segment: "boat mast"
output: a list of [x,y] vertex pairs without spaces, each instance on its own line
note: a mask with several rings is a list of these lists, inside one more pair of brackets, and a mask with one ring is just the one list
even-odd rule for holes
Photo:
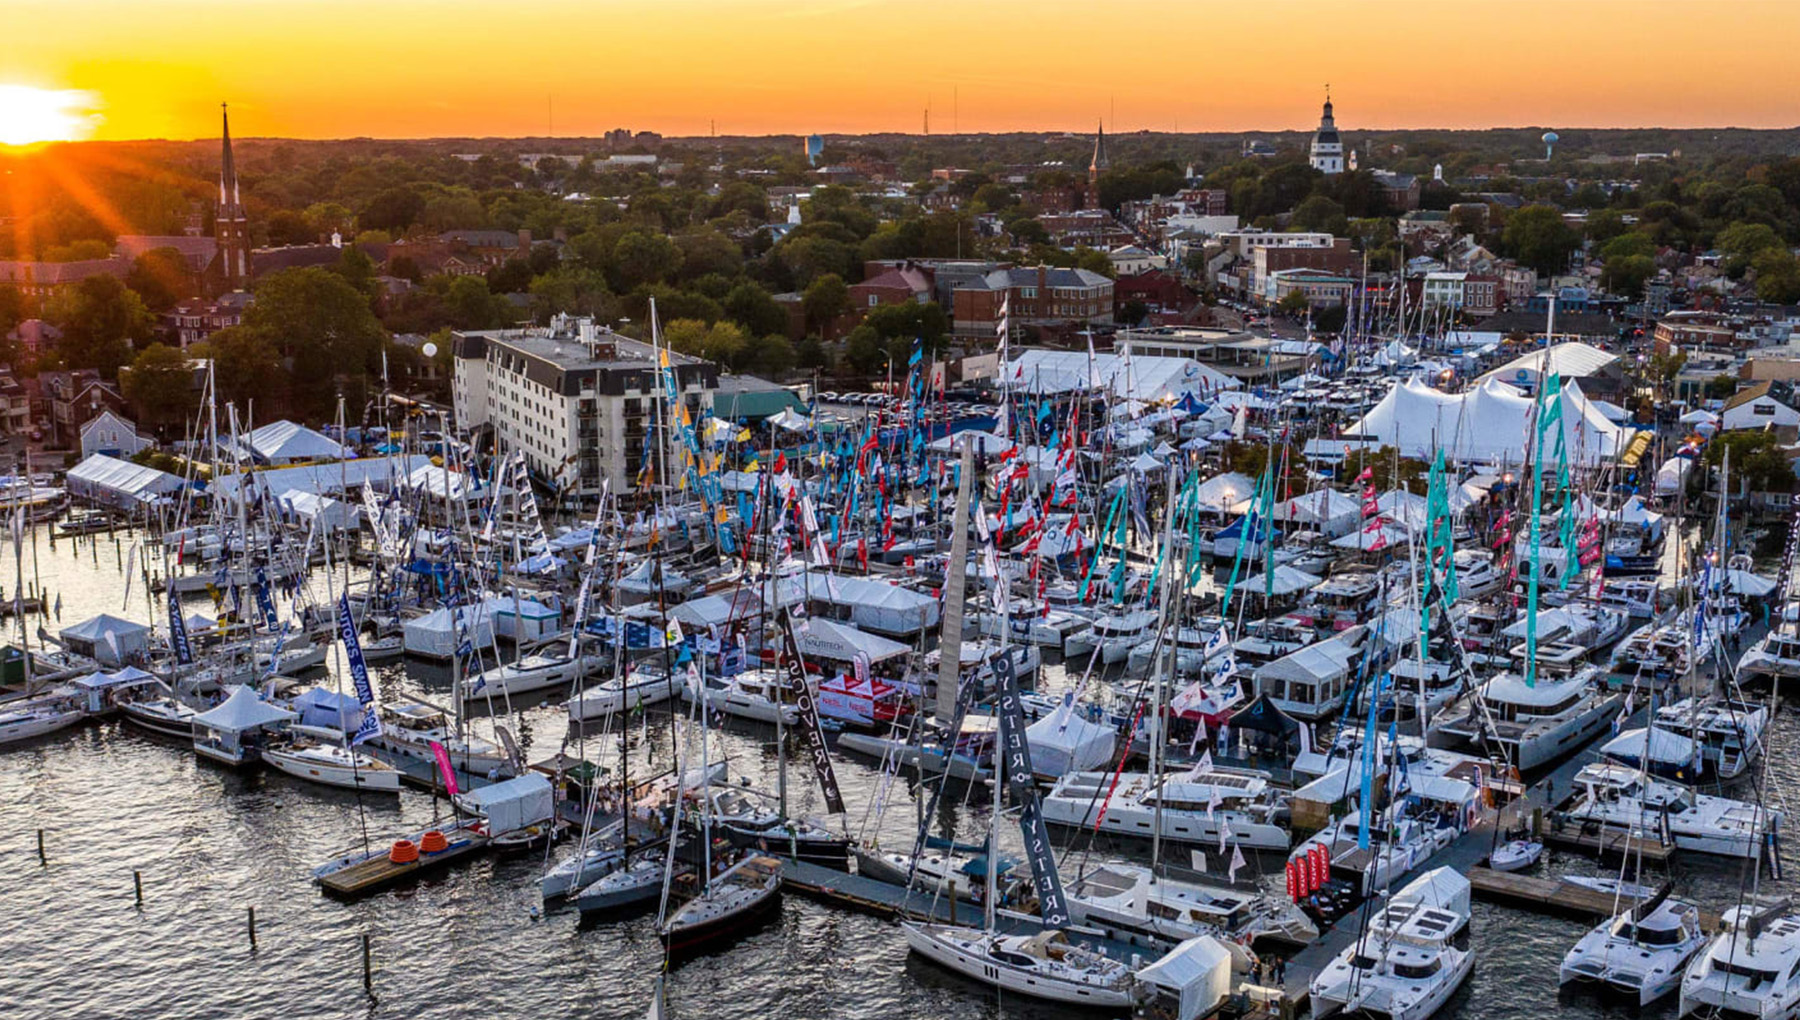
[[[945,601],[941,622],[940,658],[934,710],[934,717],[940,725],[947,726],[953,718],[958,697],[968,550],[968,532],[972,502],[973,462],[972,439],[966,438],[962,441],[956,505],[952,523],[951,548],[945,570]],[[949,757],[945,756],[945,769],[949,769]]]

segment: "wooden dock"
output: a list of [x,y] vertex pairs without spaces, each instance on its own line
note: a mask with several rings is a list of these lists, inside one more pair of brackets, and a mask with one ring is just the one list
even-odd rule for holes
[[[1613,893],[1560,879],[1494,871],[1486,867],[1474,867],[1467,872],[1473,896],[1509,906],[1549,913],[1571,915],[1591,920],[1605,919],[1630,905],[1630,901],[1618,898]],[[1719,912],[1704,908],[1699,911],[1701,925],[1708,930],[1716,930],[1719,923]],[[1668,887],[1665,881],[1660,888]]]
[[395,863],[385,854],[330,874],[319,880],[323,891],[339,898],[352,899],[367,895],[444,870],[459,862],[470,861],[486,852],[490,843],[486,836],[460,829],[445,850],[435,853],[420,853],[415,861]]
[[1602,825],[1594,831],[1585,831],[1580,822],[1571,820],[1560,830],[1546,818],[1539,837],[1546,845],[1579,851],[1605,859],[1615,859],[1622,856],[1639,857],[1646,862],[1665,866],[1678,850],[1674,844]]

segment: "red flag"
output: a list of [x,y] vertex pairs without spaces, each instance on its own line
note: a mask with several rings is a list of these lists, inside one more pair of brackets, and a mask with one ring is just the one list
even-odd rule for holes
[[864,573],[868,573],[868,554],[866,542],[864,538],[859,535],[857,544],[858,546],[858,555],[861,567]]

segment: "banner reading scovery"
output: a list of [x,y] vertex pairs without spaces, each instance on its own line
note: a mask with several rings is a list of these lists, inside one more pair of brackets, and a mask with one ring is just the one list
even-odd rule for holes
[[1070,917],[1054,858],[1054,851],[1040,807],[1034,780],[1022,709],[1012,662],[1004,651],[990,660],[997,682],[1000,747],[1006,782],[1014,802],[1021,806],[1020,824],[1040,906],[1040,914],[1047,928],[1068,927]]

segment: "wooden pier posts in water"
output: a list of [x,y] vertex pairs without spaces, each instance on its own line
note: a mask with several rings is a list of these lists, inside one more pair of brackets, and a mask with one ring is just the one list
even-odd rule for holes
[[248,921],[247,919],[249,941],[252,952],[257,949],[255,910],[254,905],[248,908]]
[[141,876],[141,871],[134,869],[133,874],[136,904],[141,907],[143,903],[143,890]]
[[372,993],[372,969],[371,938],[369,934],[365,933],[361,936],[362,947],[363,981],[365,990]]
[[47,866],[47,858],[45,848],[44,830],[40,827],[37,831],[37,849],[41,866]]

